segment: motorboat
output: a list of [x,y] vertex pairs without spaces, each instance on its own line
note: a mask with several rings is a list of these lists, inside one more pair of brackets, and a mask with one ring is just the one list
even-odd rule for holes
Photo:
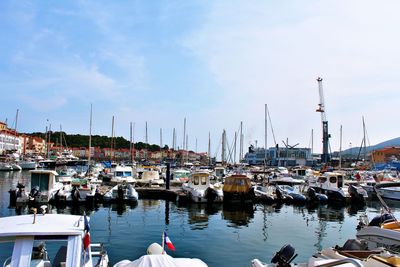
[[264,203],[269,204],[276,202],[276,199],[274,191],[273,191],[271,186],[254,185],[253,188],[255,196],[255,199],[256,201]]
[[21,171],[22,169],[22,168],[19,164],[19,163],[14,162],[10,164],[12,165],[11,166],[13,171]]
[[78,204],[78,203],[89,202],[94,200],[96,193],[96,186],[90,183],[88,179],[82,178],[73,178],[70,180],[63,180],[63,187],[55,191],[55,190],[52,191],[51,200],[57,203],[62,203],[62,202]]
[[103,195],[103,201],[106,202],[115,202],[119,203],[128,202],[133,203],[138,201],[139,197],[138,193],[137,192],[134,188],[132,184],[118,184],[113,187]]
[[348,239],[343,247],[336,246],[323,249],[315,254],[305,263],[291,263],[298,256],[295,253],[295,249],[289,244],[284,245],[279,251],[275,253],[270,263],[263,262],[258,259],[253,259],[251,263],[251,267],[307,267],[322,266],[327,267],[334,266],[351,267],[349,266],[362,267],[388,267],[399,266],[400,262],[400,258],[398,254],[391,253],[383,248],[372,250],[368,249],[365,243],[358,241],[360,240]]
[[133,169],[131,166],[127,166],[117,165],[113,171],[113,172],[111,176],[110,183],[111,185],[115,185],[123,183],[132,184],[136,183],[136,179],[133,176]]
[[190,174],[190,171],[185,169],[178,169],[173,171],[171,179],[171,184],[182,184],[188,182]]
[[22,169],[23,170],[32,170],[37,168],[37,164],[36,161],[25,159],[26,160],[19,161],[18,164]]
[[123,260],[113,265],[115,267],[142,267],[146,266],[157,267],[188,267],[186,266],[195,267],[207,267],[208,265],[200,259],[194,258],[174,258],[169,255],[165,252],[164,248],[157,243],[152,243],[147,250],[147,255],[142,256],[138,259],[133,261],[127,260]]
[[383,198],[387,199],[400,200],[400,184],[397,182],[382,182],[377,184],[376,183],[375,189],[376,187],[376,193],[380,195]]
[[159,172],[155,170],[143,170],[143,171],[139,177],[137,179],[136,184],[139,186],[158,187],[162,186],[165,184],[164,180],[160,178]]
[[223,188],[224,202],[237,202],[244,203],[253,202],[255,197],[254,188],[252,187],[250,178],[248,176],[241,174],[233,174],[225,178],[225,182]]
[[95,266],[104,267],[108,266],[108,256],[101,244],[91,244],[87,242],[89,233],[89,219],[83,216],[59,214],[35,214],[6,217],[0,218],[0,243],[13,243],[13,250],[10,251],[10,257],[4,260],[2,266],[6,267],[23,266],[32,266],[36,267],[57,266],[74,267],[79,266],[90,267]]
[[343,175],[339,173],[331,172],[325,172],[316,179],[312,179],[308,180],[309,187],[313,188],[317,193],[321,193],[327,195],[329,201],[339,202],[344,203],[348,202],[352,202],[357,204],[364,203],[368,196],[367,192],[360,186],[352,185],[345,186],[343,180]]
[[18,184],[16,189],[10,189],[10,203],[25,204],[29,202],[38,204],[41,203],[47,203],[51,200],[53,196],[58,190],[62,189],[64,185],[56,180],[56,176],[59,174],[55,171],[49,170],[30,170],[31,180],[31,189],[29,193],[23,188]]
[[400,182],[394,183],[376,184],[375,190],[384,210],[382,214],[377,216],[370,221],[369,221],[367,216],[365,215],[360,216],[360,222],[357,228],[357,238],[367,241],[369,247],[374,248],[383,246],[393,251],[400,252],[400,223],[394,216],[391,212],[391,210],[384,201],[381,195],[382,194],[380,190],[384,187],[400,187]]
[[214,186],[210,183],[210,173],[206,171],[199,171],[191,174],[188,183],[183,184],[182,187],[183,191],[187,192],[191,200],[191,201],[200,203],[215,202],[223,202],[223,192],[221,187],[218,187],[218,185]]
[[305,204],[307,200],[306,196],[302,194],[299,190],[295,190],[295,188],[289,185],[276,185],[276,195],[281,196],[280,198],[284,198],[288,200],[290,202],[294,204]]
[[282,185],[292,185],[290,186],[297,185],[301,185],[305,183],[306,182],[302,179],[297,179],[290,176],[280,175],[278,176],[276,176],[269,179],[269,183],[271,184]]
[[43,168],[54,169],[56,166],[56,161],[54,160],[48,159],[44,159],[46,160],[40,160],[39,162],[39,166]]
[[0,171],[12,171],[13,169],[12,165],[10,163],[6,162],[0,162]]

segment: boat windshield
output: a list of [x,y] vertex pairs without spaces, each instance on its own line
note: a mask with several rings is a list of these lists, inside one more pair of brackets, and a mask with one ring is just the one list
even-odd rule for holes
[[132,172],[128,171],[116,171],[116,174],[114,174],[118,177],[125,177],[132,176]]
[[[25,265],[25,263],[30,262],[30,266],[37,266],[38,263],[41,266],[65,266],[67,254],[68,243],[67,239],[47,239],[33,240],[28,238],[26,239],[18,240],[13,244],[12,242],[0,243],[0,258],[5,259],[2,266],[10,266]],[[21,254],[13,258],[19,261],[18,263],[12,262],[12,253],[17,254]],[[29,251],[29,247],[31,248]]]

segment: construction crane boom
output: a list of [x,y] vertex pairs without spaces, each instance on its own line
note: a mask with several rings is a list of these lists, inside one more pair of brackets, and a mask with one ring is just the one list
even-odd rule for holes
[[317,78],[319,93],[320,102],[316,111],[321,113],[322,129],[322,139],[323,147],[321,157],[321,162],[325,164],[329,162],[330,161],[329,150],[329,141],[330,135],[328,131],[328,122],[326,118],[326,112],[324,98],[323,92],[322,81],[323,79],[320,77]]

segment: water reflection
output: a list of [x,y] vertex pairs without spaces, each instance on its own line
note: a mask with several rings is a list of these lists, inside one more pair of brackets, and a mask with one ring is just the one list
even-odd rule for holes
[[223,205],[223,207],[222,218],[228,222],[227,226],[230,227],[236,228],[240,228],[242,226],[248,226],[248,225],[254,217],[254,209],[252,204],[246,204],[238,206],[234,205]]

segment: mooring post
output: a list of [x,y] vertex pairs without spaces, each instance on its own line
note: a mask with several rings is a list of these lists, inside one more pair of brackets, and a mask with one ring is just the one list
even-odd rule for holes
[[167,165],[166,176],[166,190],[169,190],[170,188],[170,163],[165,164]]

